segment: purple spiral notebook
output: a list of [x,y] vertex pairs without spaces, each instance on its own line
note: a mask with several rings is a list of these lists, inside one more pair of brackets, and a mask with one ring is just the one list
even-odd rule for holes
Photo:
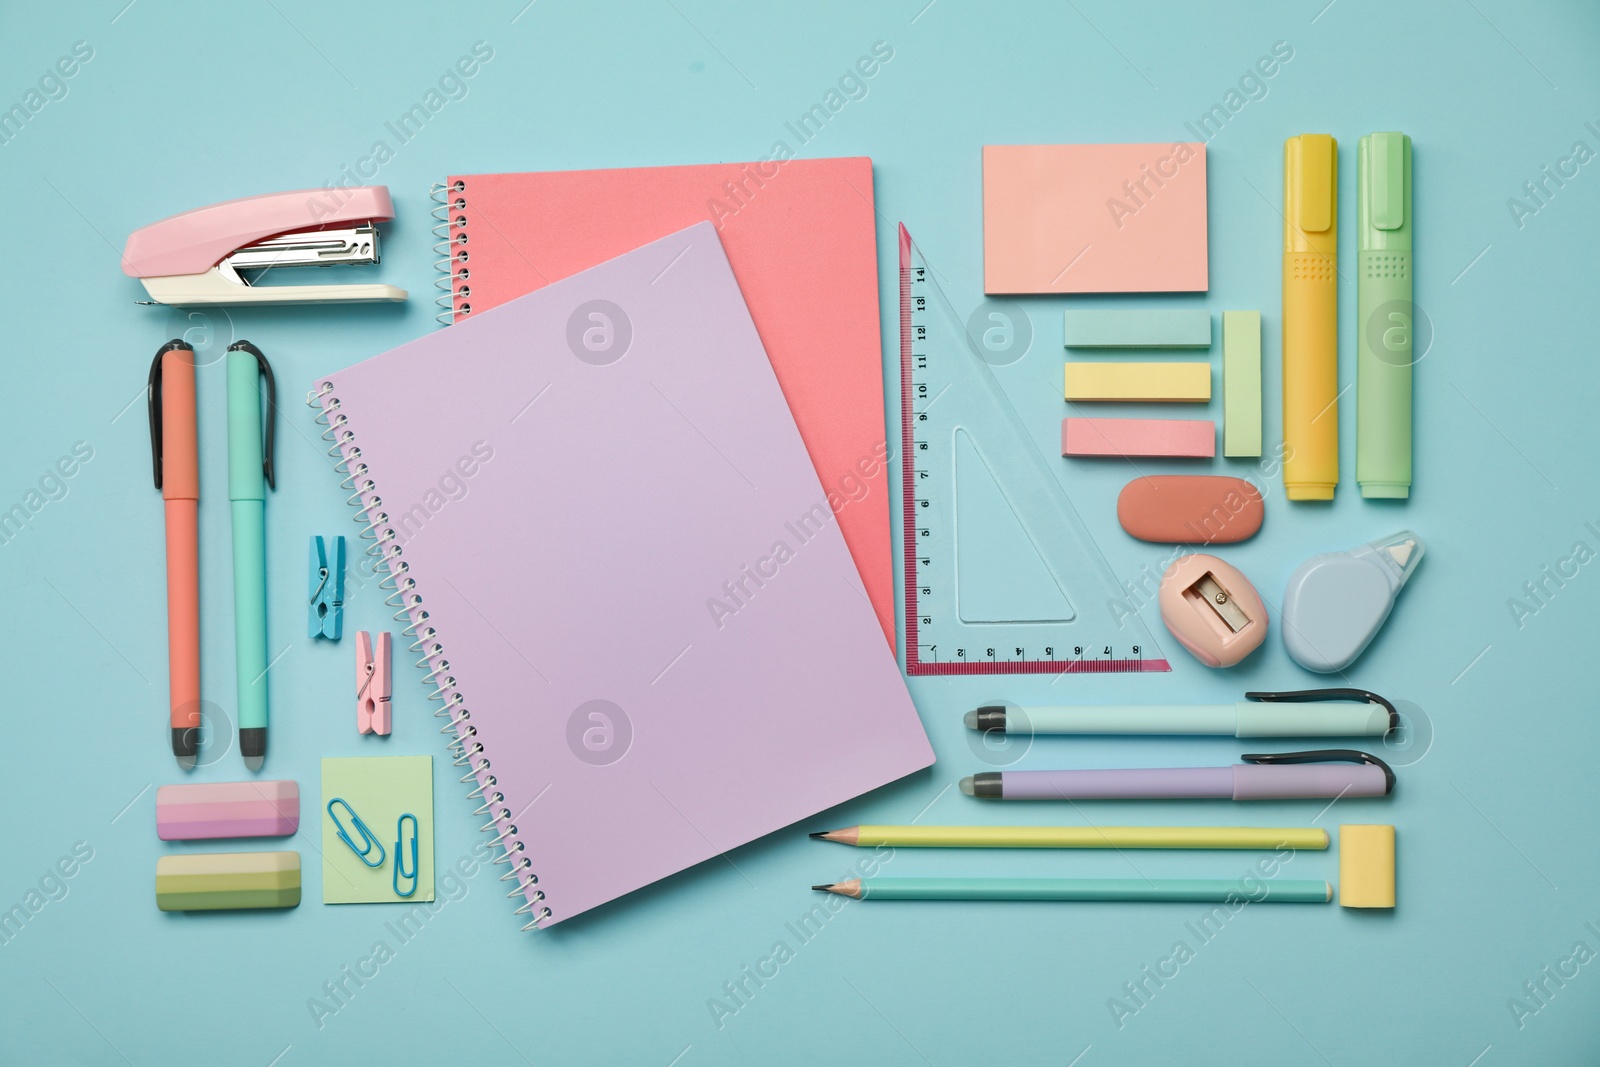
[[711,223],[701,223],[316,382],[313,398],[387,571],[392,604],[407,611],[455,755],[522,890],[529,926],[547,927],[932,764],[933,754]]

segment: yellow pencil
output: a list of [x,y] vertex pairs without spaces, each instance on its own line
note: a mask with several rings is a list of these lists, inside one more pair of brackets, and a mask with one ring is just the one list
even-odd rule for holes
[[1330,837],[1325,830],[1314,828],[1249,827],[1063,826],[952,826],[862,825],[838,830],[812,833],[810,837],[858,846],[984,848],[1155,848],[1178,849],[1275,849],[1279,847],[1312,850],[1327,849]]

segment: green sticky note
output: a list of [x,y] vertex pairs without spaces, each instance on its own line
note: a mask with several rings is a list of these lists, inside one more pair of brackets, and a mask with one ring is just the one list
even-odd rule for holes
[[1155,309],[1126,308],[1122,309],[1067,309],[1064,316],[1064,345],[1069,348],[1208,348],[1211,344],[1211,322],[1209,312],[1203,309]]
[[[324,758],[321,762],[322,801],[321,806],[324,904],[434,901],[434,834],[431,755],[398,757]],[[415,892],[408,896],[397,895],[394,887],[397,839],[401,814],[415,815],[417,852]],[[352,810],[383,850],[382,864],[370,868],[339,835],[341,825],[358,847],[367,843],[349,816]],[[411,873],[409,820],[402,849],[406,873]],[[349,806],[334,804],[338,825],[327,807],[337,797]],[[401,889],[410,889],[410,879],[401,879]],[[367,859],[377,860],[377,849],[372,849]]]
[[1222,315],[1223,351],[1224,455],[1230,457],[1256,457],[1262,455],[1261,336],[1260,312],[1254,311],[1224,311]]

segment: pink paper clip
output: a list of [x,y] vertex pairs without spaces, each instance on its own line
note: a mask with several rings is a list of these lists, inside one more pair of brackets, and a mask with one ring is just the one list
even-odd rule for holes
[[357,718],[359,733],[366,734],[390,735],[392,729],[391,706],[392,686],[391,663],[391,634],[387,632],[376,633],[376,642],[369,631],[357,631],[356,639],[357,675],[358,695]]

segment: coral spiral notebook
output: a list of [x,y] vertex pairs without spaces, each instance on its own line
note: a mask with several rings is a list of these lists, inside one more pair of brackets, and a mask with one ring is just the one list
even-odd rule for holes
[[700,223],[316,382],[312,397],[394,590],[390,600],[409,621],[456,758],[519,885],[528,926],[547,927],[931,764],[933,754],[712,224]]
[[441,320],[461,322],[500,304],[706,219],[715,223],[743,295],[889,644],[896,642],[882,349],[871,159],[855,157],[573,171],[452,176],[434,191],[440,248]]

